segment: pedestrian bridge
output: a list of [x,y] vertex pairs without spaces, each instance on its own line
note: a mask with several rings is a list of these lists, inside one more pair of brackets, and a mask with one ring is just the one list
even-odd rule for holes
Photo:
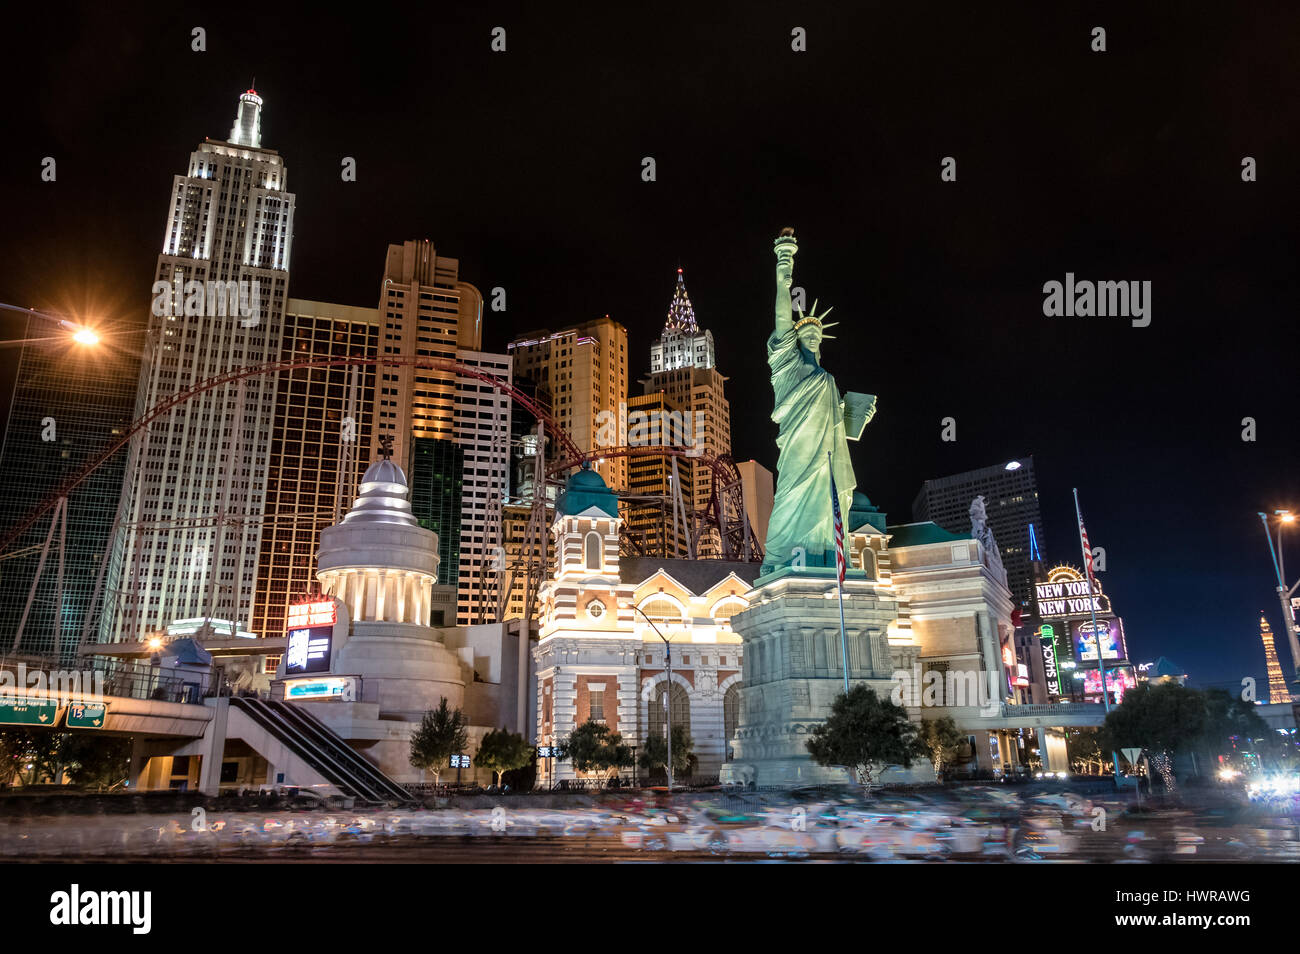
[[46,669],[23,662],[0,661],[0,725],[130,736],[134,742],[128,787],[134,790],[183,787],[217,795],[224,780],[245,788],[290,786],[314,791],[324,797],[338,795],[375,803],[403,803],[412,797],[305,707],[257,698],[205,693],[206,683],[141,664],[97,665],[83,672]]

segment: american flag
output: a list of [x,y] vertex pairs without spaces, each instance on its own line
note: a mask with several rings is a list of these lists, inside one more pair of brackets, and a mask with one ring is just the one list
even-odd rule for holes
[[846,561],[844,547],[843,522],[838,496],[833,474],[833,461],[831,461],[831,470],[830,489],[831,493],[834,519],[834,530],[836,549],[836,556],[838,576],[838,582],[843,584],[846,574]]
[[1080,515],[1079,524],[1079,528],[1083,553],[1087,577],[1092,591],[1095,595],[1096,589],[1096,584],[1094,575],[1093,556],[1090,545],[1085,526]]

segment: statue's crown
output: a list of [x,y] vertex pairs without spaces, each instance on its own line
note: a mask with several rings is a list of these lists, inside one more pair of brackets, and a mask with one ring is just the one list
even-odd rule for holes
[[[825,323],[824,319],[833,309],[833,305],[820,315],[815,314],[818,300],[815,300],[813,306],[807,314],[800,312],[801,317],[795,322],[793,327],[796,332],[802,327],[809,324],[814,324],[821,330],[835,326],[838,322]],[[833,338],[834,336],[822,334],[824,338]]]

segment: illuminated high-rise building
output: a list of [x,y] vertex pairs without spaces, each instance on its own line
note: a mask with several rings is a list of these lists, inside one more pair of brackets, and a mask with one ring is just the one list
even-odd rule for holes
[[[627,394],[627,328],[607,316],[557,331],[539,330],[516,337],[508,346],[516,376],[525,377],[550,392],[555,421],[583,452],[622,445]],[[595,461],[595,469],[614,491],[627,490],[627,460],[619,456]],[[556,441],[548,441],[549,453],[560,453]]]
[[1032,594],[1032,551],[1036,552],[1044,547],[1043,527],[1033,458],[1032,456],[924,482],[912,505],[913,520],[917,522],[931,521],[950,532],[964,534],[971,530],[970,507],[975,496],[985,496],[988,524],[998,545],[1007,575],[1007,584],[1019,607],[1028,608]]
[[[275,416],[268,470],[265,516],[251,631],[264,636],[284,635],[287,607],[316,586],[316,558],[321,530],[338,522],[359,492],[359,481],[369,464],[376,367],[358,365],[288,370],[276,374]],[[282,361],[376,355],[379,334],[377,309],[294,299],[287,300],[281,355]]]
[[[678,458],[678,466],[686,508],[694,514],[709,509],[713,490],[713,471],[702,458],[728,456],[731,452],[730,409],[725,393],[726,378],[717,370],[712,333],[699,329],[694,308],[686,289],[683,271],[678,268],[676,285],[661,335],[651,346],[651,374],[641,381],[645,395],[660,393],[665,404],[682,412],[685,442],[698,456]],[[721,541],[711,526],[696,543],[695,557],[721,557]],[[671,492],[667,478],[671,468],[662,467],[664,492]],[[727,514],[729,523],[739,519],[739,514]],[[685,558],[686,551],[668,554]]]
[[1293,701],[1288,689],[1277,655],[1273,635],[1269,624],[1261,613],[1260,623],[1261,637],[1264,646],[1269,687],[1269,704],[1289,704]]
[[[213,618],[249,625],[255,600],[277,382],[270,375],[253,375],[200,392],[171,408],[134,438],[119,506],[120,526],[114,543],[100,637],[106,641],[138,640],[178,619]],[[287,192],[286,164],[275,151],[261,146],[262,99],[252,88],[240,96],[236,121],[228,141],[204,140],[191,155],[186,174],[175,176],[152,292],[154,298],[136,393],[134,417],[212,377],[240,368],[274,361],[280,358],[294,223],[294,195]]]
[[[0,448],[0,485],[4,486],[6,517],[0,527],[16,523],[127,431],[135,399],[130,381],[139,360],[103,344],[96,347],[38,342],[21,347],[7,423]],[[19,536],[0,564],[0,653],[73,658],[84,626],[90,639],[96,638],[100,604],[92,598],[120,498],[127,454],[120,452],[96,470],[68,496],[66,515],[56,509]],[[46,323],[30,317],[23,337],[37,340],[48,332]],[[50,543],[35,591],[31,590],[47,539]],[[57,516],[59,529],[51,536],[49,523]],[[58,575],[62,540],[62,580]]]
[[[410,477],[415,506],[420,507],[419,519],[438,535],[449,556],[454,545],[456,562],[439,573],[457,588],[456,624],[465,625],[493,618],[497,596],[502,499],[509,482],[511,401],[489,382],[448,371],[408,366],[381,367],[378,375],[371,460],[378,458],[382,441],[391,440],[393,458]],[[508,383],[512,380],[511,356],[482,352],[482,296],[475,286],[459,278],[459,260],[438,255],[433,243],[424,240],[389,246],[380,293],[381,355],[452,360]],[[461,488],[460,509],[453,513],[439,503],[456,482]]]

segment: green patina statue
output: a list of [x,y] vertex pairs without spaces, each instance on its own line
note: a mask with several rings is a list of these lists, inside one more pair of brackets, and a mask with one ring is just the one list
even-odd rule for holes
[[775,400],[772,418],[778,425],[778,472],[773,509],[768,527],[762,571],[765,575],[789,566],[794,568],[835,566],[834,519],[831,497],[831,467],[843,520],[847,520],[856,482],[846,440],[857,440],[875,411],[875,396],[851,392],[841,395],[831,374],[820,366],[820,351],[825,329],[835,324],[822,322],[830,310],[816,316],[816,302],[808,314],[793,312],[791,293],[794,254],[799,250],[792,229],[786,228],[775,241],[776,277],[775,329],[766,344]]

